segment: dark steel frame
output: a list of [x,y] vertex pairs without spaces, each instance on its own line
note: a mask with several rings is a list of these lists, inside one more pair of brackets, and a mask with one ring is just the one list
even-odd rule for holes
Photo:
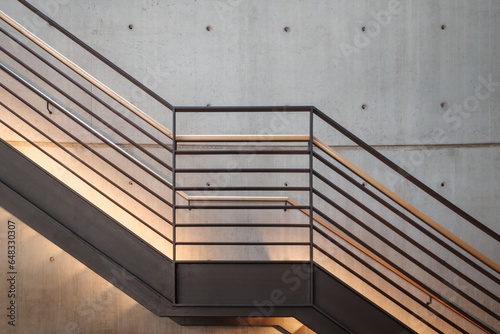
[[[261,245],[290,246],[310,246],[310,274],[309,303],[314,306],[314,270],[315,266],[314,251],[319,251],[356,276],[361,277],[315,243],[314,235],[319,235],[338,247],[402,292],[418,302],[418,298],[406,290],[318,228],[315,213],[325,220],[416,282],[444,300],[452,309],[493,332],[489,326],[439,294],[337,223],[313,204],[320,199],[377,237],[400,254],[411,260],[424,271],[497,320],[499,316],[451,283],[443,279],[436,273],[404,252],[340,206],[333,200],[314,187],[315,180],[321,181],[406,240],[499,304],[500,298],[413,240],[316,170],[313,165],[316,160],[363,191],[384,207],[396,214],[435,242],[496,284],[500,284],[500,279],[410,218],[374,192],[361,185],[354,177],[343,171],[319,153],[322,149],[314,144],[314,121],[320,120],[340,133],[404,178],[496,241],[500,241],[500,236],[441,196],[313,106],[209,107],[175,107],[156,94],[84,43],[26,1],[18,0],[76,43],[166,107],[172,111],[173,135],[171,147],[162,140],[157,138],[105,102],[2,28],[0,32],[20,46],[123,120],[172,154],[172,166],[166,163],[129,138],[77,100],[0,45],[0,50],[40,80],[93,117],[140,151],[171,172],[172,182],[168,182],[138,160],[128,156],[123,155],[152,177],[172,190],[172,199],[169,201],[147,187],[141,182],[101,155],[55,122],[1,82],[1,87],[53,125],[121,173],[172,208],[172,219],[170,220],[152,209],[141,200],[115,183],[45,134],[2,102],[3,107],[81,163],[172,226],[172,239],[168,238],[118,203],[45,151],[24,135],[0,119],[0,122],[32,144],[110,200],[117,203],[120,207],[164,238],[172,244],[173,283],[176,279],[176,265],[188,262],[177,259],[176,245],[229,245],[238,246]],[[306,149],[223,149],[201,150],[178,149],[176,117],[178,112],[183,113],[253,112],[264,113],[278,112],[309,113],[309,138]],[[176,227],[195,228],[200,226],[209,227],[264,227],[310,228],[309,242],[177,242]],[[185,224],[176,222],[177,211],[186,209],[289,210],[307,210],[309,214],[309,224],[205,224]],[[215,173],[219,172],[238,173],[309,173],[309,187],[182,187],[177,184],[177,173]],[[217,168],[188,169],[184,168],[177,169],[177,155],[242,155],[246,154],[279,155],[309,155],[308,168],[247,168],[234,171]],[[286,201],[284,205],[214,205],[210,204],[196,205],[180,205],[177,199],[179,191],[251,191],[268,192],[273,191],[298,192],[309,192],[309,205],[290,206]],[[83,122],[75,118],[70,111],[29,83],[6,66],[0,63],[0,69],[42,99],[88,130]],[[418,303],[461,332],[465,330],[431,307]],[[396,303],[435,330],[440,331],[403,305]],[[174,289],[173,304],[177,306],[195,306],[178,304]],[[102,141],[116,149],[116,145],[102,137]],[[362,279],[365,283],[375,288],[368,280]],[[203,305],[213,307],[222,305]]]

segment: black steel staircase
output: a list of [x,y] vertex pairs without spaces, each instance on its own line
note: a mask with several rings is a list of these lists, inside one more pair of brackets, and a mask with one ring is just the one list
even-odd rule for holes
[[[2,139],[0,143],[0,205],[157,315],[169,317],[183,325],[273,325],[273,319],[293,317],[317,333],[379,333],[458,332],[497,333],[500,321],[499,308],[500,266],[444,228],[316,136],[328,130],[347,139],[383,169],[418,189],[459,219],[464,220],[495,242],[500,242],[500,236],[419,181],[313,106],[249,107],[174,107],[27,2],[19,1],[59,31],[149,95],[168,113],[170,129],[153,119],[0,11],[7,28],[0,27],[2,60],[0,64],[0,124],[30,146],[23,154]],[[186,129],[186,117],[208,113],[216,118],[250,113],[272,123],[273,117],[284,117],[297,127],[292,134],[290,127],[271,133],[242,134],[238,133],[196,134],[196,126]],[[296,184],[282,183],[281,175],[292,175]],[[419,234],[419,240],[407,234],[407,225]],[[8,50],[7,44],[16,44],[18,54]],[[42,56],[39,47],[54,58]],[[205,181],[207,177],[217,181],[216,185]],[[461,265],[450,264],[450,257]],[[442,273],[452,273],[454,280]]]

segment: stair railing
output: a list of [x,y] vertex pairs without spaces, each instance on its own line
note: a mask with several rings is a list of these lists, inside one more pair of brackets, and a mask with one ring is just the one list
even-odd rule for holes
[[[0,65],[1,70],[47,103],[47,108],[54,107],[161,183],[174,191],[170,202],[112,163],[76,137],[52,121],[39,110],[4,84],[0,84],[2,88],[83,146],[172,208],[172,220],[167,219],[152,209],[150,210],[173,227],[172,238],[162,236],[173,245],[173,261],[176,262],[176,246],[207,245],[211,243],[176,242],[176,229],[187,226],[176,223],[176,211],[197,209],[278,210],[298,210],[309,216],[309,223],[292,227],[309,229],[309,242],[260,242],[255,244],[273,246],[309,246],[309,260],[312,267],[315,263],[314,254],[318,251],[354,274],[352,270],[315,242],[318,235],[352,256],[424,307],[418,297],[413,295],[340,243],[331,233],[415,287],[485,332],[494,332],[489,326],[435,291],[348,230],[325,213],[323,208],[333,208],[374,235],[398,253],[404,255],[416,265],[468,301],[495,319],[500,320],[498,315],[418,261],[414,259],[314,186],[318,180],[335,191],[448,269],[496,302],[500,302],[496,295],[408,237],[389,222],[338,186],[313,167],[319,162],[407,222],[438,244],[496,284],[500,283],[498,277],[424,228],[405,213],[396,208],[395,204],[440,234],[494,271],[500,274],[500,266],[470,246],[414,207],[314,136],[313,125],[317,118],[330,126],[403,177],[496,241],[500,241],[500,236],[448,201],[399,167],[314,107],[174,107],[83,43],[25,1],[21,1],[52,25],[173,111],[173,132],[169,130],[113,91],[6,15],[0,11],[1,19],[152,127],[171,140],[171,146],[151,135],[129,119],[124,120],[172,154],[172,164],[169,165],[126,136],[43,76],[1,46],[0,50],[29,72],[85,111],[134,147],[171,172],[171,180],[159,174],[151,167],[126,151],[104,135],[87,124],[58,102],[4,65]],[[178,174],[232,172],[214,168],[177,168],[176,161],[182,155],[203,155],[208,154],[302,154],[310,157],[306,168],[247,168],[237,171],[245,174],[264,173],[290,173],[309,174],[307,186],[290,187],[256,186],[222,187],[178,186],[176,180]],[[294,135],[177,135],[176,118],[178,113],[208,112],[213,113],[254,112],[267,113],[278,112],[307,113],[309,117],[309,133]],[[186,150],[178,146],[188,143],[222,143],[227,147],[236,142],[241,143],[280,142],[306,144],[305,148],[287,150],[279,149],[252,151],[224,149],[220,150]],[[116,115],[124,119],[120,113],[58,69],[6,31],[1,29],[2,33],[95,99]],[[197,196],[186,193],[195,191],[240,192],[282,192],[277,196],[238,196],[234,195],[218,196]],[[111,180],[70,152],[2,102],[3,107],[67,153],[113,184]],[[309,205],[300,205],[288,196],[288,192],[308,192]],[[433,329],[439,332],[432,324],[386,293],[385,296]],[[427,304],[427,309],[461,332],[465,330]],[[54,159],[56,159],[21,133],[2,121],[4,125]],[[127,193],[140,204],[148,208],[146,204],[115,183],[117,188]],[[354,178],[360,178],[373,187],[375,191],[370,190]],[[225,242],[217,244],[236,246],[243,243]],[[265,204],[253,205],[241,205],[242,202],[257,202]],[[117,205],[130,214],[135,214],[115,201]],[[321,210],[315,203],[319,199],[324,204]],[[390,199],[393,204],[378,195],[376,191]],[[283,202],[283,205],[269,205],[268,202]],[[366,284],[382,291],[364,278]],[[211,203],[193,206],[192,202]],[[178,204],[177,197],[188,204]],[[230,205],[220,205],[220,202],[230,202]]]

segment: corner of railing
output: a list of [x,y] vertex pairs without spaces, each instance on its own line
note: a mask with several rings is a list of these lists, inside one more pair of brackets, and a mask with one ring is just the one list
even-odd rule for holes
[[313,191],[314,189],[313,185],[314,177],[313,173],[314,167],[313,162],[314,164],[314,107],[310,105],[309,110],[309,140],[308,144],[309,154],[309,215],[310,233],[309,237],[310,245],[310,289],[309,293],[310,297],[309,303],[310,302],[312,306],[314,303],[314,288],[313,284],[314,280],[314,217],[314,212],[313,199],[314,195]]

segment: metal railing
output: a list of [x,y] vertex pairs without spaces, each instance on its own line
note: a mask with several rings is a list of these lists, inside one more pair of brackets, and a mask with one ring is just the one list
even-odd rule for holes
[[[13,61],[12,66],[16,66],[28,76],[39,80],[51,93],[45,92],[4,64],[0,64],[0,68],[4,79],[0,85],[4,90],[2,97],[2,107],[12,115],[64,152],[59,159],[28,137],[28,133],[24,134],[2,121],[5,126],[32,145],[130,216],[148,229],[131,229],[149,243],[158,238],[172,247],[172,232],[160,225],[164,224],[172,229],[173,221],[171,211],[158,209],[159,204],[172,208],[172,199],[146,183],[156,182],[172,190],[171,176],[172,166],[142,145],[123,133],[137,132],[171,156],[172,148],[171,132],[142,112],[127,101],[103,85],[105,94],[113,100],[118,102],[137,116],[136,120],[126,117],[123,112],[112,106],[112,101],[105,100],[66,73],[57,66],[59,61],[90,82],[95,86],[98,81],[3,13],[0,17],[30,41],[54,57],[56,63],[50,61],[11,33],[0,27],[0,32],[28,56],[47,67],[52,73],[41,73],[31,64],[1,46],[0,51]],[[72,169],[67,161],[67,155],[118,191],[108,194],[95,185],[96,181],[89,177],[85,178],[79,169]],[[122,161],[120,165],[99,149],[99,143],[103,144],[132,166],[144,173],[155,181],[148,181],[137,177],[137,172],[126,171]],[[32,115],[22,115],[6,104],[7,100],[22,104],[36,115],[35,120],[30,122],[27,118]],[[90,157],[60,143],[54,136],[60,137],[63,135],[92,154]],[[15,90],[5,84],[7,77],[32,94],[30,98],[23,97]],[[64,117],[70,120],[86,133],[71,131],[61,124],[65,122]],[[90,107],[83,97],[89,96],[108,112],[96,112],[97,107]],[[151,131],[138,124],[139,118],[158,131],[160,135],[153,135]],[[56,74],[64,79],[63,88],[47,78]],[[172,251],[163,245],[155,247],[168,258],[172,258]],[[126,199],[118,200],[123,193],[139,206],[133,205]],[[117,127],[117,120],[123,121],[122,128],[131,128],[121,132]],[[84,113],[80,115],[74,110],[67,107],[70,103]],[[83,94],[69,94],[71,85]],[[92,144],[88,142],[88,134],[98,141]],[[141,191],[127,187],[127,183],[133,184],[135,188],[139,187]],[[116,173],[121,174],[121,178],[116,178]],[[159,202],[153,208],[153,201]],[[144,214],[138,214],[140,207]],[[56,110],[58,115],[53,115]]]
[[[476,312],[464,309],[431,286],[440,284],[453,293],[453,299],[464,301],[499,322],[500,317],[490,308],[452,282],[389,239],[366,222],[366,217],[381,224],[444,268],[448,270],[495,303],[500,304],[500,298],[486,286],[478,282],[469,272],[496,285],[500,285],[500,266],[473,248],[411,205],[315,136],[315,127],[329,127],[349,139],[370,155],[496,241],[500,241],[500,236],[445,199],[348,131],[315,107],[306,106],[258,107],[174,107],[25,1],[20,1],[53,26],[141,89],[172,112],[172,132],[160,124],[3,13],[0,18],[31,41],[158,132],[162,137],[155,136],[102,98],[79,83],[9,32],[0,27],[3,35],[102,106],[113,116],[100,115],[42,74],[0,45],[0,51],[12,60],[18,67],[50,88],[54,93],[46,93],[5,64],[0,64],[0,70],[38,99],[37,105],[1,81],[0,86],[12,98],[34,112],[39,117],[80,145],[114,171],[142,189],[141,197],[90,162],[53,138],[45,131],[16,111],[1,98],[1,106],[18,119],[147,211],[144,218],[73,168],[11,125],[0,119],[1,123],[164,240],[171,246],[171,254],[162,253],[174,262],[199,260],[185,260],[178,256],[179,247],[266,247],[305,248],[309,264],[323,266],[317,259],[318,254],[322,254],[435,331],[442,332],[429,318],[412,309],[369,279],[361,275],[323,246],[322,242],[337,247],[427,311],[460,332],[467,333],[467,328],[451,319],[450,314],[456,314],[483,331],[493,333],[492,327],[475,316]],[[274,113],[301,114],[307,116],[308,132],[296,134],[267,134],[192,135],[180,134],[177,122],[178,115],[192,113],[249,113],[265,115]],[[308,233],[305,241],[278,240],[274,241],[186,241],[178,238],[180,229],[203,229],[233,228],[296,229]],[[201,223],[183,221],[182,212],[208,210],[250,212],[297,212],[303,215],[303,223],[219,223],[206,220]],[[303,166],[264,167],[259,165],[233,169],[218,167],[178,167],[181,158],[210,156],[304,156]],[[234,175],[287,174],[306,177],[303,185],[252,185],[244,184],[216,186],[196,184],[185,186],[177,181],[183,175],[201,175],[223,173],[236,183]],[[132,164],[129,172],[57,122],[39,107],[40,102],[55,109]],[[393,214],[469,267],[472,271],[462,272],[445,259],[409,236],[391,221]],[[115,116],[150,140],[171,158],[170,164],[139,142],[127,136],[105,117]],[[391,257],[392,251],[430,277],[425,280]],[[146,221],[149,214],[171,227],[170,236]],[[63,104],[73,104],[99,124],[90,124]],[[338,220],[352,222],[366,231],[363,238]],[[430,297],[446,308],[446,313],[421,300],[423,295]],[[170,209],[162,213],[146,199],[153,198]],[[347,190],[331,179],[327,173],[343,179],[351,187]],[[345,200],[361,210],[362,214],[349,212],[344,206]],[[370,198],[370,206],[354,195],[355,190]],[[367,238],[383,242],[383,250],[364,239]],[[148,184],[152,182],[171,190],[169,194]],[[147,179],[137,177],[134,170],[147,175]],[[421,294],[411,293],[408,284],[417,289]],[[107,130],[120,138],[110,139]],[[207,148],[207,143],[220,145],[215,148]],[[342,202],[335,199],[332,193],[340,195]],[[65,103],[60,102],[53,95],[57,94]],[[314,303],[312,289],[309,302]],[[191,148],[197,142],[202,148]],[[386,217],[383,212],[392,213]]]
[[[436,272],[371,227],[330,198],[328,194],[319,190],[315,185],[319,181],[338,193],[395,233],[406,242],[410,243],[423,253],[497,303],[500,299],[486,287],[476,282],[466,273],[460,272],[456,267],[432,252],[425,246],[417,242],[366,205],[323,175],[315,166],[319,163],[346,180],[354,186],[370,196],[374,201],[398,216],[479,272],[496,284],[500,283],[499,278],[462,254],[410,217],[410,213],[454,243],[458,238],[446,230],[350,162],[311,134],[308,139],[306,135],[277,136],[277,141],[308,143],[299,153],[310,157],[309,164],[310,168],[299,168],[283,170],[274,168],[251,168],[228,170],[217,168],[194,168],[180,171],[192,173],[273,173],[277,172],[300,173],[312,173],[307,187],[242,187],[234,186],[222,187],[198,186],[177,188],[185,191],[226,192],[259,190],[292,193],[300,191],[309,191],[309,205],[299,205],[289,197],[258,197],[257,201],[283,201],[289,205],[251,206],[242,204],[225,206],[206,204],[202,206],[192,204],[184,205],[174,205],[174,210],[211,209],[236,209],[240,210],[251,209],[271,210],[297,208],[311,218],[309,225],[316,238],[312,234],[310,240],[311,254],[310,261],[317,264],[313,255],[315,249],[350,271],[346,263],[341,263],[315,241],[317,237],[327,239],[355,258],[368,268],[419,304],[456,329],[462,332],[467,332],[441,313],[423,303],[417,296],[409,294],[400,284],[389,278],[332,237],[329,232],[364,254],[377,264],[381,265],[454,313],[458,313],[476,326],[486,331],[490,330],[478,320],[442,294],[438,292],[406,269],[375,248],[337,221],[316,203],[320,201],[326,203],[326,209],[333,208],[381,241],[391,250],[401,255],[435,280],[490,316],[498,320],[500,316],[477,300],[476,296],[469,295],[452,283],[442,278],[440,273]],[[241,140],[241,136],[177,136],[174,129],[174,138],[188,138],[188,142],[213,142],[226,143],[229,154],[220,149],[203,153],[217,155],[232,154],[260,154],[260,150],[253,148],[249,149],[240,148],[236,153],[228,143]],[[180,108],[176,112],[194,112],[198,113],[225,112],[249,112],[249,108],[196,108],[190,107],[186,109]],[[330,121],[326,116],[314,107],[293,107],[292,112],[310,113],[310,130],[316,117]],[[479,253],[461,241],[455,244],[460,246],[492,269],[497,271],[498,265],[484,256],[476,257]],[[273,141],[273,136],[245,135],[243,141],[260,143]],[[266,107],[253,112],[264,113],[287,112],[286,107]],[[373,186],[374,191],[354,178],[358,177]],[[397,300],[388,296],[391,301],[408,311],[406,307]],[[416,316],[421,320],[436,331],[435,326]],[[369,280],[357,275],[361,280],[372,286]],[[219,227],[224,225],[207,223],[210,227]],[[202,245],[219,245],[220,243],[206,242]],[[280,154],[287,155],[288,149],[281,149]],[[191,228],[197,228],[204,225],[195,223]],[[224,244],[245,245],[242,243],[230,242]],[[306,224],[295,226],[299,228],[307,228]],[[381,196],[387,196],[393,203],[387,201]],[[232,197],[221,196],[228,202]],[[201,243],[182,243],[188,245],[198,245]],[[297,149],[291,149],[292,154],[297,154]],[[178,154],[186,150],[173,150]],[[245,196],[240,196],[239,201],[245,200]],[[290,246],[303,244],[285,243]],[[346,171],[342,171],[341,166],[346,167]],[[333,162],[340,162],[338,167]],[[409,213],[404,213],[398,206]],[[494,231],[488,231],[494,236]]]

